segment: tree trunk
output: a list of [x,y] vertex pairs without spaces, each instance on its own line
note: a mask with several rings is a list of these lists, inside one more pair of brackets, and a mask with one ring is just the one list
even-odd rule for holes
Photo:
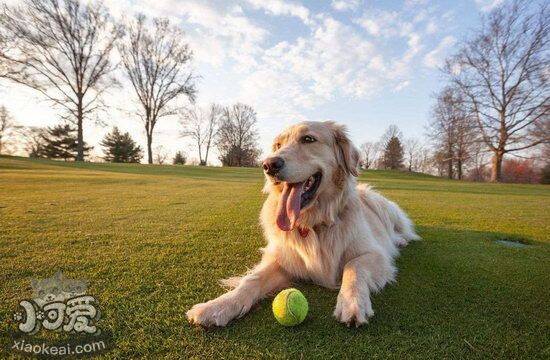
[[202,157],[202,152],[201,145],[200,141],[197,141],[198,150],[199,160],[199,166],[201,166],[205,165],[205,162]]
[[452,144],[448,144],[448,150],[447,154],[448,160],[448,177],[449,179],[453,179],[454,172],[453,161],[453,153]]
[[78,97],[77,110],[77,154],[76,161],[84,161],[84,152],[83,129],[83,110],[82,97]]
[[457,178],[460,180],[462,180],[463,175],[462,170],[462,159],[459,157],[457,160]]
[[495,151],[492,160],[491,181],[492,182],[501,182],[502,180],[502,164],[504,153],[504,152],[500,150],[496,150],[498,151]]
[[209,153],[210,144],[208,143],[207,143],[205,151],[205,156],[204,163],[205,167],[207,165],[207,161]]
[[152,133],[147,132],[147,146],[148,160],[148,164],[153,164],[152,144]]

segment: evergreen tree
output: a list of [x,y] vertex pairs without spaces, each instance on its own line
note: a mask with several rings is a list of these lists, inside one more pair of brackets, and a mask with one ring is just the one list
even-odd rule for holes
[[176,165],[183,165],[185,164],[187,159],[186,158],[185,154],[181,151],[177,151],[173,159],[173,164]]
[[[78,152],[77,131],[76,127],[73,127],[69,124],[60,124],[53,127],[50,127],[41,135],[44,141],[44,145],[41,151],[43,153],[34,155],[48,157],[49,158],[69,160],[76,160]],[[84,156],[88,156],[89,152],[92,148],[84,142],[83,146],[84,152]]]
[[128,132],[122,134],[117,127],[114,127],[111,133],[106,134],[102,141],[100,143],[103,148],[104,156],[103,158],[105,161],[119,163],[139,163],[143,157],[143,155],[141,147],[137,145]]
[[392,169],[394,170],[403,168],[403,153],[404,155],[403,147],[400,140],[398,136],[392,136],[387,142],[384,153],[384,157],[383,162],[384,168],[388,169]]

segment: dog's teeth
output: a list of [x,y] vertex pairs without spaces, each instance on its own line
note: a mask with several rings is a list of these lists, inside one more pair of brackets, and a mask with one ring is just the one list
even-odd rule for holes
[[304,186],[304,190],[307,191],[310,189],[313,184],[314,180],[312,175],[306,182]]

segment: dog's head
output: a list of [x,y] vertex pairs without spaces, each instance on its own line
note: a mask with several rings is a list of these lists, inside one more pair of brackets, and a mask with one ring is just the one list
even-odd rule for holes
[[279,196],[277,214],[277,225],[281,230],[288,231],[293,229],[299,224],[301,216],[314,211],[323,202],[329,202],[342,192],[351,178],[358,175],[357,168],[359,160],[359,153],[347,136],[345,127],[332,122],[304,122],[290,127],[275,138],[272,149],[272,153],[263,161],[263,167],[267,180],[264,190],[273,195]]

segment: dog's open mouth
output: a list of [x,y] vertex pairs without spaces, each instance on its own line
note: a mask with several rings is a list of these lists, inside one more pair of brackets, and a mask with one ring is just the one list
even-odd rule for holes
[[284,231],[288,231],[293,230],[300,215],[300,211],[310,204],[314,198],[321,182],[322,174],[321,172],[317,172],[304,181],[293,183],[283,182],[283,188],[281,196],[279,200],[277,215],[277,224],[280,229]]

